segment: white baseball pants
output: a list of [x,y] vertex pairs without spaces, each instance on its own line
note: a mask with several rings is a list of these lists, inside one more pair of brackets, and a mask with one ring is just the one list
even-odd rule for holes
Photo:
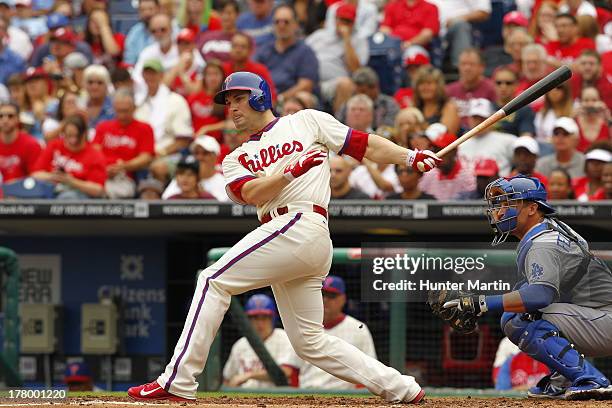
[[325,334],[322,324],[323,317],[322,282],[329,270],[332,260],[332,246],[326,219],[318,213],[292,211],[275,218],[248,234],[234,246],[218,261],[201,272],[198,278],[196,289],[184,327],[173,356],[165,371],[157,380],[167,391],[181,397],[194,398],[197,390],[196,376],[203,371],[211,344],[229,306],[231,295],[237,295],[250,290],[267,286],[272,287],[284,328],[298,356],[327,372],[349,382],[363,385],[373,393],[381,396],[390,402],[412,401],[422,390],[413,377],[402,375],[397,371],[366,355],[357,348],[338,338]]

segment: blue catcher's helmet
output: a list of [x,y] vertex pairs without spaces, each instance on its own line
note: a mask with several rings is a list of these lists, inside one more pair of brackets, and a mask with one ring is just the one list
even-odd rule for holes
[[248,299],[245,306],[245,311],[248,316],[263,315],[267,315],[274,318],[276,314],[275,304],[272,298],[264,294],[255,294]]
[[555,212],[554,208],[547,203],[547,193],[545,187],[537,178],[520,175],[509,178],[500,178],[492,182],[486,187],[485,194],[485,198],[488,204],[487,215],[490,224],[496,234],[491,245],[496,245],[505,241],[512,231],[516,230],[518,213],[517,207],[518,201],[523,200],[531,201],[537,203],[539,208],[545,215],[549,215]]
[[228,76],[223,83],[220,91],[214,96],[214,102],[220,104],[226,104],[225,96],[228,91],[233,90],[243,90],[250,91],[249,104],[254,111],[263,112],[272,108],[272,100],[270,88],[266,81],[256,74],[248,72],[235,72]]

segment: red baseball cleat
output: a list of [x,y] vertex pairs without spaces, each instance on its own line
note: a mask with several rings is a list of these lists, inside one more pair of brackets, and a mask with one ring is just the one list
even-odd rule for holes
[[424,402],[425,394],[425,392],[422,388],[421,390],[414,399],[409,402],[409,404],[418,404],[422,402]]
[[177,396],[167,392],[155,381],[153,382],[135,387],[131,387],[128,391],[128,395],[133,399],[141,401],[157,401],[161,400],[185,402],[194,402],[196,399],[189,399]]

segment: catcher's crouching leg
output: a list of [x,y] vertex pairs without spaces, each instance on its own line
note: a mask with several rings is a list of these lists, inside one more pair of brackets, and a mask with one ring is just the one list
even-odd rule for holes
[[[519,337],[518,342],[519,348],[533,358],[547,365],[551,370],[560,374],[572,383],[566,392],[563,388],[544,390],[548,396],[561,395],[565,393],[565,398],[572,399],[592,398],[604,395],[603,390],[607,390],[610,385],[610,381],[578,352],[568,340],[559,336],[559,329],[549,321],[543,320],[536,320],[527,323]],[[505,328],[517,321],[516,316],[506,323]],[[511,333],[514,339],[517,333]]]
[[518,345],[521,336],[527,326],[530,322],[529,320],[523,319],[521,314],[514,313],[508,312],[504,312],[501,318],[500,325],[504,333],[510,340],[514,344]]

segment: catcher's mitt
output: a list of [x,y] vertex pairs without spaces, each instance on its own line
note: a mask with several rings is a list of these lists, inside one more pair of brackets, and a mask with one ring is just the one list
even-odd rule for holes
[[428,294],[428,304],[432,310],[433,314],[448,322],[452,328],[461,334],[469,334],[476,330],[478,317],[481,313],[478,303],[478,296],[466,292],[441,289],[443,290],[431,290]]

